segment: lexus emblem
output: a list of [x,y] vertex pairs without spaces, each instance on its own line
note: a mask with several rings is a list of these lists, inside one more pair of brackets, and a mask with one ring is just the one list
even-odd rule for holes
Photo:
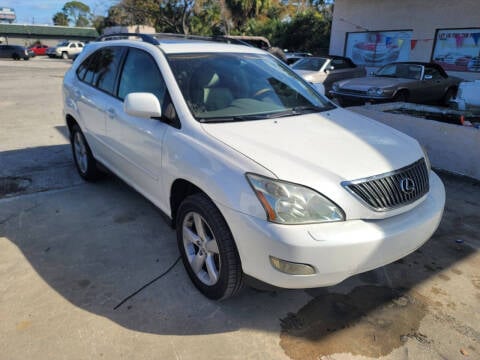
[[400,187],[402,192],[406,194],[408,194],[412,193],[415,189],[415,183],[413,180],[413,179],[407,177],[407,178],[402,179],[400,182]]

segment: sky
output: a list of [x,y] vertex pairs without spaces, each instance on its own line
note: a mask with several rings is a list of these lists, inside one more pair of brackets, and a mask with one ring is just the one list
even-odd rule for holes
[[[16,14],[17,19],[15,23],[20,24],[52,24],[52,18],[55,13],[61,10],[63,6],[68,0],[7,0],[0,0],[0,7],[9,7],[14,9]],[[109,7],[119,1],[111,0],[80,0],[84,3],[88,5],[95,15],[104,15]]]

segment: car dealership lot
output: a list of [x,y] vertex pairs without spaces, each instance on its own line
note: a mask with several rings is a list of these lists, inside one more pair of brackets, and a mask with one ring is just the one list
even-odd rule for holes
[[[155,207],[112,175],[95,184],[85,184],[75,173],[61,113],[61,78],[72,61],[34,57],[29,61],[0,60],[0,244],[0,348],[5,359],[117,358],[174,359],[232,358],[273,359],[339,359],[384,356],[389,359],[420,358],[431,359],[480,358],[480,263],[478,231],[480,227],[480,185],[470,180],[443,174],[447,192],[447,205],[443,222],[434,237],[415,253],[389,266],[354,277],[335,287],[306,290],[267,292],[245,289],[238,297],[222,302],[208,301],[193,288],[181,264],[174,265],[179,256],[174,234]],[[126,301],[127,297],[173,266],[172,270]]]

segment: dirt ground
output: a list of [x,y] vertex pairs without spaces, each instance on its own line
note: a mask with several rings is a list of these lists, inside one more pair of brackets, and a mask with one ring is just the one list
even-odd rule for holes
[[[235,298],[221,302],[207,300],[193,288],[178,258],[174,232],[153,205],[112,175],[95,184],[84,183],[75,173],[61,113],[61,80],[71,61],[37,58],[28,61],[0,60],[0,237],[0,359],[319,359],[480,359],[480,182],[440,172],[448,192],[444,219],[432,239],[414,253],[388,266],[353,277],[336,286],[326,288],[264,292],[248,288]],[[134,296],[128,297],[153,280],[151,284]]]

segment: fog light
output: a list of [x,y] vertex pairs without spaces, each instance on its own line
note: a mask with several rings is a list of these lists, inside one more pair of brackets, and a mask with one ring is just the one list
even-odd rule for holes
[[311,275],[315,273],[314,269],[311,265],[291,262],[276,258],[277,257],[270,256],[270,261],[273,267],[279,271],[287,274],[294,275]]

